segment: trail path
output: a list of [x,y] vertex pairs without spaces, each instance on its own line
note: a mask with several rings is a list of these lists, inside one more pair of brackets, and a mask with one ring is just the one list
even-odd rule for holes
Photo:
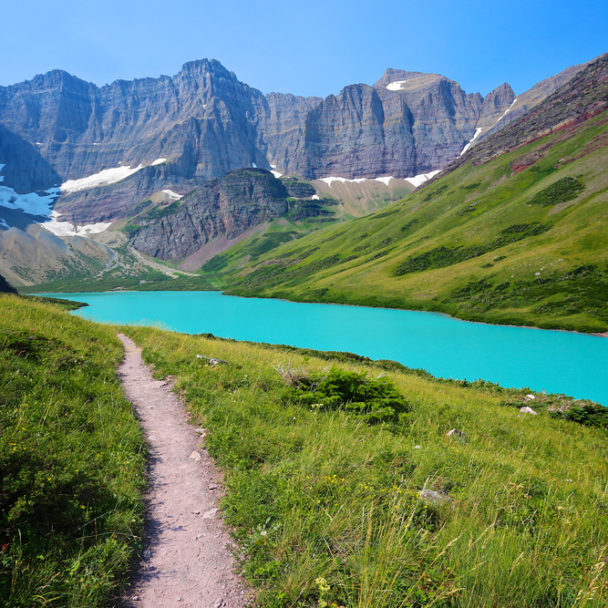
[[231,540],[218,511],[222,479],[206,449],[200,445],[202,439],[188,423],[182,403],[165,382],[155,380],[141,358],[141,351],[127,336],[117,334],[125,347],[125,358],[117,371],[127,396],[133,404],[149,446],[149,485],[146,495],[146,546],[144,560],[124,604],[136,608],[243,608],[249,605],[250,595],[242,580],[235,573],[235,562],[229,548]]

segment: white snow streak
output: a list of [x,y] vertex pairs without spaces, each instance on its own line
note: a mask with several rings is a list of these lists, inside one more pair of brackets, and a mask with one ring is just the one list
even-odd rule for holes
[[424,174],[420,174],[416,176],[404,179],[411,184],[416,188],[423,184],[441,172],[441,170],[436,170]]
[[362,182],[367,181],[367,178],[361,178],[349,179],[341,177],[330,176],[330,177],[321,178],[320,182],[323,181],[331,188],[332,183],[336,181],[342,183],[358,183]]
[[181,195],[169,189],[165,189],[161,191],[166,194],[171,198],[175,200],[178,200],[184,197]]
[[49,220],[40,224],[38,224],[57,236],[79,236],[86,237],[92,234],[99,233],[104,231],[112,224],[103,222],[97,223],[78,226],[69,222],[62,222],[57,219],[60,215],[57,211],[53,211]]
[[403,89],[402,85],[406,83],[408,81],[406,80],[399,80],[401,81],[396,81],[392,82],[387,85],[386,84],[386,89],[390,91],[398,91]]
[[129,166],[123,166],[105,169],[95,174],[83,178],[72,180],[68,180],[61,185],[61,189],[62,193],[71,193],[106,185],[116,183],[128,177],[143,168],[143,164],[133,168]]
[[152,162],[150,166],[156,166],[167,162],[168,159],[166,158],[159,158]]
[[481,128],[477,128],[475,133],[473,137],[464,147],[459,156],[460,156],[464,155],[466,151],[470,148],[472,144],[479,136],[483,131],[483,129]]
[[10,229],[10,227],[3,218],[0,218],[0,227],[7,228],[5,229]]
[[274,177],[278,179],[279,178],[283,176],[283,173],[280,172],[272,168],[270,172],[274,175]]
[[519,99],[516,97],[507,109],[500,118],[496,121],[492,127],[492,128],[502,120],[511,110],[517,101]]
[[331,188],[333,182],[348,183],[360,183],[368,181],[375,181],[380,182],[389,187],[390,180],[395,179],[402,179],[408,182],[415,187],[418,187],[442,171],[440,170],[436,170],[427,173],[405,178],[395,178],[392,176],[386,176],[375,178],[361,178],[349,179],[341,177],[332,176],[319,179],[326,183]]

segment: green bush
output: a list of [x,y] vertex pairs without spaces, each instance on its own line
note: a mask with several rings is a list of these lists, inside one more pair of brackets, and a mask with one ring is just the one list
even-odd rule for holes
[[334,366],[326,373],[302,374],[295,379],[289,393],[290,401],[305,405],[320,411],[344,410],[352,413],[369,423],[394,422],[406,420],[411,408],[390,379],[383,377],[371,379],[364,373],[351,372]]

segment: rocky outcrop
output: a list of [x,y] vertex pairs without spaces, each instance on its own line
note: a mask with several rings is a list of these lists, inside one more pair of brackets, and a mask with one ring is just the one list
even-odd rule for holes
[[0,166],[0,185],[10,185],[17,193],[26,193],[44,190],[60,183],[60,177],[50,166],[42,156],[36,147],[0,124]]
[[[346,87],[336,96],[331,95],[324,100],[269,96],[270,111],[260,123],[261,143],[269,158],[275,160],[281,170],[311,179],[327,176],[340,176],[350,178],[383,176],[408,177],[441,168],[458,155],[474,134],[480,119],[487,121],[498,112],[504,112],[515,96],[494,94],[487,105],[479,94],[466,94],[457,83],[439,75],[389,69],[374,86],[357,84]],[[284,132],[288,134],[284,138],[276,135]]]
[[284,184],[267,171],[259,169],[247,169],[232,172],[221,178],[209,181],[178,201],[163,209],[155,209],[133,219],[132,237],[131,241],[134,247],[147,254],[164,260],[184,258],[193,254],[208,242],[218,238],[233,239],[241,235],[254,226],[284,215],[291,211],[306,215],[312,206],[316,211],[312,215],[323,215],[324,211],[316,201],[309,205],[303,201],[292,201]]

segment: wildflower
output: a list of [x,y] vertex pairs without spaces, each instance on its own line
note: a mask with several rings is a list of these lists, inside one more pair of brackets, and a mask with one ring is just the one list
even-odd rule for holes
[[8,543],[4,543],[1,548],[2,553],[3,552],[8,550],[9,546],[9,544]]

